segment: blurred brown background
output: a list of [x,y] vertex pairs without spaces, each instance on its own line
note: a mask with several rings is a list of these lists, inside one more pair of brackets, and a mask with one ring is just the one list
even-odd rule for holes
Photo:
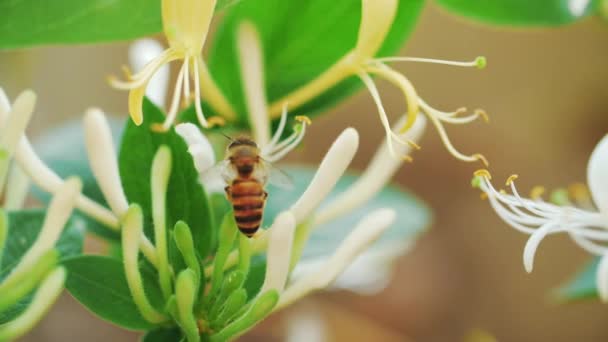
[[[435,210],[435,222],[411,253],[400,259],[393,282],[383,293],[368,298],[346,293],[321,294],[309,298],[262,324],[242,341],[283,341],[294,317],[311,317],[323,325],[330,341],[461,341],[475,327],[491,332],[500,341],[608,341],[608,307],[592,302],[563,306],[554,305],[546,298],[550,290],[571,276],[589,257],[565,237],[552,237],[542,243],[533,274],[525,274],[520,256],[527,237],[504,225],[470,185],[471,173],[481,165],[460,163],[448,154],[433,129],[429,129],[420,143],[424,149],[414,154],[415,162],[406,166],[398,173],[396,181],[414,191]],[[597,18],[559,29],[515,30],[497,29],[466,22],[447,14],[432,4],[427,4],[417,28],[403,53],[412,56],[466,60],[485,54],[489,66],[483,71],[435,65],[416,64],[399,65],[416,87],[419,94],[435,107],[448,110],[463,106],[484,108],[491,116],[491,124],[476,123],[448,129],[454,143],[463,153],[481,152],[490,159],[492,171],[498,182],[512,173],[520,174],[519,188],[523,192],[539,183],[549,188],[585,180],[586,161],[594,146],[608,130],[608,24]],[[30,87],[39,92],[39,104],[29,132],[33,135],[68,118],[78,117],[87,106],[98,105],[113,113],[126,113],[126,93],[111,90],[105,83],[105,75],[117,72],[126,61],[126,43],[106,46],[50,48],[0,54],[0,83],[13,98],[21,88]],[[323,151],[347,124],[360,129],[363,144],[353,166],[361,170],[383,136],[371,98],[366,92],[360,92],[314,123],[304,149],[291,156],[292,160],[319,161]],[[136,336],[95,319],[66,294],[46,319],[23,341],[134,341]],[[403,111],[402,96],[387,84],[380,84],[387,109],[395,114]]]

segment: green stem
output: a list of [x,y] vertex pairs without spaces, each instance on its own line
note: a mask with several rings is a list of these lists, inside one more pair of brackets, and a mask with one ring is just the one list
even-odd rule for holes
[[248,273],[250,266],[251,257],[252,251],[251,242],[249,238],[243,234],[239,234],[239,270],[246,276]]

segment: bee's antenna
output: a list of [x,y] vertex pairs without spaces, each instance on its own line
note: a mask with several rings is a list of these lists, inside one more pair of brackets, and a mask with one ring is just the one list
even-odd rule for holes
[[222,132],[219,133],[222,135],[230,141],[233,142],[234,140],[233,138],[229,136]]

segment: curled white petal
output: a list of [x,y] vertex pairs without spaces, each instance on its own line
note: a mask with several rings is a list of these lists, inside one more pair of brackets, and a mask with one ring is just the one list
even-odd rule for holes
[[588,163],[587,174],[589,189],[593,199],[600,212],[605,213],[608,220],[608,135],[606,135],[598,144],[592,153]]
[[[137,72],[141,71],[144,67],[162,53],[164,49],[162,45],[156,40],[148,38],[145,38],[134,41],[129,48],[129,61],[134,71]],[[162,108],[165,103],[169,80],[169,65],[165,64],[157,70],[151,78],[146,88],[146,95],[153,103]]]
[[604,302],[608,302],[608,253],[607,255],[602,256],[598,265],[596,272],[596,285],[600,298]]
[[[402,164],[404,160],[401,158],[394,158],[390,153],[387,140],[385,139],[377,151],[366,169],[360,177],[345,191],[339,195],[326,206],[320,209],[315,219],[315,226],[319,225],[352,211],[376,195],[390,180]],[[422,135],[426,126],[426,119],[423,117],[419,117],[412,128],[406,133],[401,135],[404,140],[418,141]],[[394,147],[396,155],[407,155],[411,149],[410,145],[400,144]],[[393,126],[401,128],[407,119],[403,117]]]
[[36,99],[36,94],[30,90],[25,90],[17,97],[12,107],[6,123],[2,128],[0,136],[0,143],[3,149],[5,149],[9,157],[13,154],[16,146],[23,135],[28,124],[35,107]]
[[358,148],[359,138],[357,131],[352,128],[348,128],[343,131],[330,148],[320,165],[320,166],[308,187],[299,199],[290,209],[294,214],[297,223],[300,223],[308,217],[333,188],[352,160]]
[[197,126],[191,123],[183,123],[176,126],[176,131],[184,140],[189,148],[188,152],[192,155],[196,168],[199,172],[203,172],[213,166],[216,162],[215,154],[212,146],[208,139],[204,135]]
[[264,293],[268,290],[274,289],[280,292],[283,291],[289,271],[293,241],[296,224],[294,216],[291,212],[287,211],[278,215],[268,232],[269,236],[267,255],[267,265],[265,279],[260,293]]
[[91,108],[85,113],[84,122],[85,139],[88,157],[91,168],[97,182],[108,204],[114,213],[120,218],[128,208],[128,202],[126,198],[120,178],[117,160],[110,127],[102,111],[96,108]]
[[260,39],[257,31],[252,23],[247,21],[239,24],[237,42],[238,40],[239,63],[243,80],[244,94],[254,139],[259,146],[265,146],[270,140],[270,124],[267,109],[264,73],[264,58]]
[[533,269],[534,257],[540,243],[545,236],[547,236],[551,229],[555,228],[555,223],[549,222],[538,229],[531,235],[526,244],[524,249],[523,256],[524,267],[528,273],[531,273]]
[[358,256],[380,236],[396,219],[396,212],[391,209],[383,208],[374,211],[363,218],[341,244],[325,264],[318,270],[309,276],[295,282],[289,285],[281,297],[277,308],[281,308],[300,298],[308,293],[318,289],[324,288],[331,284],[353,261]]

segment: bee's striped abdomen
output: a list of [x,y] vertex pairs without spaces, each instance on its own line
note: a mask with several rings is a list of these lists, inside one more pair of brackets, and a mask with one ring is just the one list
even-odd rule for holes
[[233,207],[235,219],[237,226],[241,232],[249,237],[253,236],[259,228],[262,222],[263,212],[266,199],[266,193],[261,185],[257,180],[251,179],[235,179],[229,189],[229,195],[231,199]]

